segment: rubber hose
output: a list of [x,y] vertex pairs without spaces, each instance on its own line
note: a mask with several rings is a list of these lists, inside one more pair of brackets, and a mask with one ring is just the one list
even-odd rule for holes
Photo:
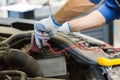
[[5,52],[6,54],[9,49],[9,45],[6,43],[4,43],[0,42],[0,68],[1,66],[0,70],[3,70],[8,68],[8,67],[5,63],[4,58]]
[[0,71],[0,75],[3,76],[7,75],[14,76],[19,75],[20,77],[20,79],[18,80],[26,80],[27,78],[27,76],[24,72],[16,70],[6,70],[4,71]]
[[25,40],[30,40],[31,38],[31,34],[33,33],[19,33],[21,34],[17,34],[13,35],[6,40],[4,42],[8,43],[10,47],[14,46],[19,43]]
[[43,74],[40,68],[40,66],[36,60],[32,57],[21,51],[16,49],[11,49],[7,52],[9,53],[5,53],[7,54],[4,56],[5,63],[10,67],[16,68],[16,67],[20,69],[20,70],[25,72],[28,76],[34,77],[38,76],[43,77]]

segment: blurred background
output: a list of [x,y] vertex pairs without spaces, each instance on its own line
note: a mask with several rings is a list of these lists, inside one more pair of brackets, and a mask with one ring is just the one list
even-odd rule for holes
[[[19,13],[20,12],[25,8],[21,8],[24,6],[32,8],[30,9],[33,10],[34,14],[34,18],[33,16],[34,19],[39,19],[43,18],[48,17],[50,13],[53,13],[57,11],[67,0],[0,0],[0,7],[1,5],[0,12],[0,17],[12,17],[8,14],[8,10],[10,13],[10,10],[12,14],[13,11],[13,7],[17,9],[15,10]],[[26,8],[24,11],[25,12],[29,12],[29,9]],[[17,15],[13,17],[17,18],[21,18],[19,17],[17,17]],[[20,4],[21,4],[21,6],[17,6]],[[22,9],[20,10],[16,10],[19,9]]]

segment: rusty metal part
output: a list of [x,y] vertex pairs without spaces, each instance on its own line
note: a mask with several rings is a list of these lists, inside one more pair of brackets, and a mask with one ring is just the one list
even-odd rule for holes
[[24,72],[16,70],[3,70],[5,71],[0,71],[0,79],[3,80],[64,80],[66,79],[61,79],[49,78],[35,77],[28,77]]
[[[18,71],[18,70],[4,70],[4,71],[0,71],[0,76],[8,76],[6,77],[7,78],[7,80],[12,80],[12,77],[10,77],[10,76],[17,76],[18,75],[20,76],[20,80],[26,80],[27,79],[27,75],[23,72],[22,71]],[[9,75],[11,75],[9,76]],[[5,80],[6,80],[6,79]]]

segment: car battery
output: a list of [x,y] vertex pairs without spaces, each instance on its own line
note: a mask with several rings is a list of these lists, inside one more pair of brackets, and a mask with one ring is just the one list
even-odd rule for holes
[[63,56],[58,56],[60,57],[49,58],[45,59],[41,59],[37,60],[40,65],[41,69],[42,70],[45,77],[55,77],[64,76],[65,77],[67,72],[66,68],[66,64],[65,57]]

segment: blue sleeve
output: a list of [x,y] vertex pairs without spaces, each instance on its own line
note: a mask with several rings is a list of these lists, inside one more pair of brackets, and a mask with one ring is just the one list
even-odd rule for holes
[[[120,13],[118,12],[119,8],[117,7],[115,6],[117,5],[111,4],[111,3],[106,1],[106,3],[104,3],[99,9],[98,7],[98,11],[105,17],[107,23],[108,23],[114,20],[115,19],[119,19],[120,17]],[[108,3],[109,3],[109,4],[108,5]]]
[[90,0],[90,2],[95,3],[93,4],[97,4],[102,0]]

